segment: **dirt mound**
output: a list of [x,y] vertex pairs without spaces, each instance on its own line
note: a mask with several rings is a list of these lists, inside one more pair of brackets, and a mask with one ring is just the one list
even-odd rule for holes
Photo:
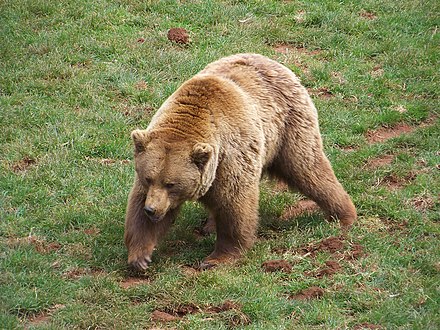
[[172,29],[168,30],[167,35],[168,40],[175,42],[179,44],[188,44],[189,42],[189,36],[188,31],[182,28],[170,28]]
[[309,255],[313,257],[315,257],[318,251],[319,252],[329,252],[333,254],[340,251],[344,250],[345,245],[344,240],[342,237],[328,237],[330,238],[323,239],[321,242],[317,243],[304,247],[301,248],[302,251],[304,255]]
[[263,268],[265,272],[279,272],[290,273],[292,269],[292,267],[288,261],[280,259],[281,260],[275,260],[267,261],[263,262],[262,267]]
[[324,295],[324,291],[323,289],[316,286],[312,286],[299,292],[294,295],[291,295],[290,298],[296,300],[307,300],[319,298],[323,296]]

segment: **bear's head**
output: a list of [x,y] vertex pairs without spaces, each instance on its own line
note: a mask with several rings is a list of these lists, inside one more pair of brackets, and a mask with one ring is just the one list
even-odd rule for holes
[[161,221],[169,211],[178,207],[186,200],[196,200],[206,193],[214,180],[218,159],[218,153],[212,144],[201,142],[190,142],[184,139],[177,141],[168,141],[159,134],[152,134],[143,130],[134,130],[131,134],[135,148],[135,167],[137,178],[146,195],[144,210],[149,219],[154,222]]

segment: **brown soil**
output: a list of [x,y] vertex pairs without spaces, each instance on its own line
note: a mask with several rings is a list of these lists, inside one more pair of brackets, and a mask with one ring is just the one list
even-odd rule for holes
[[191,303],[174,307],[169,307],[162,310],[155,310],[152,314],[152,320],[160,322],[169,322],[178,320],[189,314],[202,313],[207,313],[216,314],[229,311],[233,311],[236,315],[232,315],[230,322],[233,326],[241,325],[245,325],[250,323],[249,317],[241,311],[241,305],[235,302],[230,300],[225,300],[222,304],[217,306],[213,305],[209,305],[204,307],[201,307]]
[[373,20],[377,18],[377,16],[373,13],[365,11],[362,11],[359,15],[364,18],[368,19],[369,20]]
[[89,273],[87,269],[78,267],[67,271],[63,273],[63,277],[69,279],[77,279]]
[[[346,243],[341,235],[340,237],[330,237],[325,239],[318,243],[307,246],[301,248],[302,255],[308,255],[315,259],[317,252],[326,252],[330,253],[333,257],[339,260],[351,260],[358,259],[365,255],[362,245],[358,243]],[[347,245],[349,245],[350,249],[347,249]]]
[[49,308],[49,310],[41,312],[30,317],[24,327],[24,329],[34,328],[36,326],[43,325],[41,324],[45,323],[49,322],[50,318],[51,315],[58,310],[63,308],[66,306],[61,304],[57,304]]
[[321,288],[314,286],[308,288],[301,291],[294,295],[291,295],[290,298],[296,300],[307,300],[319,298],[323,296],[325,291]]
[[167,38],[171,41],[175,42],[179,44],[188,44],[189,42],[189,36],[188,31],[182,28],[172,28],[168,31],[167,36]]
[[347,254],[344,257],[344,259],[352,260],[361,258],[365,254],[362,246],[358,243],[353,243],[351,247],[351,251]]
[[98,269],[91,269],[78,267],[69,270],[63,273],[63,277],[69,279],[77,279],[84,276],[88,275],[98,277],[96,276],[105,275],[105,271]]
[[100,232],[100,230],[98,228],[94,227],[86,229],[85,228],[84,232],[87,236],[88,235],[94,236],[99,234]]
[[321,278],[325,276],[331,276],[340,271],[341,270],[341,266],[340,265],[337,261],[331,260],[325,262],[326,267],[323,268],[313,275],[316,276],[314,277]]
[[314,213],[319,210],[319,206],[314,202],[311,200],[300,200],[299,202],[294,205],[290,206],[289,206],[283,211],[281,216],[280,217],[281,220],[286,220],[297,217],[301,215],[309,215]]
[[213,313],[219,313],[231,310],[241,310],[241,306],[237,303],[233,301],[229,300],[226,300],[224,303],[218,306],[211,306],[207,307],[206,311]]
[[187,276],[193,276],[199,274],[201,271],[200,267],[197,266],[185,265],[181,267],[182,272]]
[[375,65],[370,73],[371,76],[375,78],[377,77],[381,77],[384,73],[384,69],[379,65]]
[[392,163],[395,157],[394,155],[382,155],[382,156],[375,158],[372,159],[367,162],[366,167],[370,169],[373,169],[384,166],[389,165]]
[[46,323],[50,320],[50,317],[48,313],[46,312],[42,312],[35,315],[34,315],[30,318],[29,318],[27,326],[24,327],[24,329],[29,329],[30,327],[34,328],[33,327]]
[[57,242],[49,242],[51,243],[46,242],[43,238],[40,238],[36,236],[26,236],[28,237],[16,238],[9,238],[7,242],[7,245],[11,247],[16,247],[25,245],[29,245],[33,246],[38,253],[45,254],[61,249],[61,244]]
[[403,188],[405,186],[411,182],[417,177],[414,173],[411,173],[403,177],[399,177],[394,174],[391,174],[384,177],[379,183],[379,185],[384,186],[389,189],[391,190],[395,190]]
[[180,319],[181,318],[162,311],[156,310],[152,312],[151,317],[152,321],[161,322],[170,322],[175,321]]
[[[430,196],[420,196],[411,200],[411,203],[415,209],[421,212],[428,210],[433,209],[435,205],[435,203],[434,199]],[[440,196],[439,195],[437,200],[440,200]]]
[[138,38],[137,41],[139,43],[144,43],[145,41],[145,39],[141,37],[142,38]]
[[292,267],[288,261],[280,259],[281,260],[277,260],[267,261],[263,262],[262,267],[263,268],[265,272],[279,272],[290,273],[292,269]]
[[36,160],[27,156],[22,159],[12,164],[12,170],[15,172],[22,172],[27,170],[31,166],[36,164]]
[[318,245],[316,249],[318,251],[327,251],[331,253],[334,253],[340,251],[344,249],[344,243],[343,238],[339,237],[329,237],[329,238],[322,240]]
[[389,139],[397,137],[403,134],[408,134],[414,131],[416,129],[409,125],[404,123],[400,123],[395,126],[391,127],[382,127],[378,129],[367,132],[367,139],[368,143],[372,144],[377,143],[381,143]]
[[119,283],[119,284],[121,288],[126,289],[134,287],[142,284],[146,284],[150,283],[150,280],[148,278],[142,277],[128,277]]

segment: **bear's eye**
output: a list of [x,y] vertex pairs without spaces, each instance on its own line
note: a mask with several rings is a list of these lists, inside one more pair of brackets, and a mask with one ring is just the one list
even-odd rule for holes
[[168,189],[173,189],[171,188],[175,187],[175,183],[165,183],[165,187]]

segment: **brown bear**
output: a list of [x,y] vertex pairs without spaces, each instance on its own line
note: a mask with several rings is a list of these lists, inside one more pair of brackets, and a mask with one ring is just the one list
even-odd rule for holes
[[160,239],[171,226],[182,204],[188,200],[199,200],[209,211],[211,220],[215,222],[215,229],[217,237],[214,251],[205,259],[203,265],[207,267],[236,258],[254,243],[258,221],[259,183],[261,176],[266,173],[285,182],[293,189],[298,190],[316,202],[329,218],[338,219],[343,226],[349,227],[356,218],[356,210],[349,196],[338,181],[323,150],[316,109],[309,95],[296,76],[284,66],[266,57],[255,54],[238,54],[218,60],[187,81],[167,99],[154,116],[146,130],[134,130],[131,135],[135,149],[135,180],[128,199],[125,226],[125,242],[128,249],[128,263],[136,268],[144,270],[151,261],[152,252]]

